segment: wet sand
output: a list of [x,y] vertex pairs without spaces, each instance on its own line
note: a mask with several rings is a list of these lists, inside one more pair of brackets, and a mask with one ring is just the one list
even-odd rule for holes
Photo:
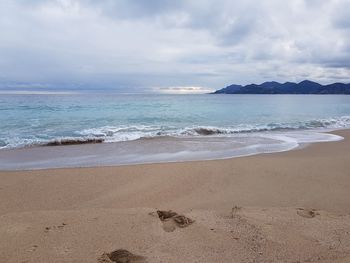
[[[109,257],[130,258],[130,262],[350,262],[350,130],[334,132],[346,138],[342,141],[314,144],[305,148],[286,152],[223,160],[92,168],[55,169],[32,171],[0,172],[0,262],[112,262]],[[156,210],[173,210],[178,214],[168,218],[160,217]],[[124,249],[130,252],[120,251],[114,254],[109,253],[118,249]]]

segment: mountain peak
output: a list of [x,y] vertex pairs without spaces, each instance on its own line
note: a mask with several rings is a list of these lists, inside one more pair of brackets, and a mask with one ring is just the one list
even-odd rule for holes
[[314,82],[309,80],[305,80],[303,81],[302,81],[298,84],[301,85],[299,84],[304,85],[312,85],[310,84],[314,85],[317,85],[322,86],[322,85],[316,82]]
[[323,85],[309,80],[305,80],[298,83],[290,82],[280,83],[275,81],[271,81],[265,82],[261,84],[251,84],[243,86],[234,84],[230,85],[225,88],[215,91],[214,94],[350,94],[350,84],[339,83],[335,83],[327,85]]

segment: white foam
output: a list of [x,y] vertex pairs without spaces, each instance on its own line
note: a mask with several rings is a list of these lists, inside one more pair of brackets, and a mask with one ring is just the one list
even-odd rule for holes
[[277,133],[265,134],[263,135],[264,137],[279,140],[286,142],[293,142],[299,145],[300,144],[310,143],[323,142],[338,141],[343,139],[343,137],[336,135],[328,133],[324,133],[316,131],[298,131],[296,132],[289,132],[282,134]]
[[[185,137],[197,137],[220,136],[225,137],[235,136],[253,133],[255,137],[257,135],[277,139],[277,136],[284,136],[288,132],[289,139],[285,137],[279,137],[281,141],[290,140],[296,140],[297,143],[304,143],[334,140],[338,140],[339,137],[332,135],[326,135],[317,131],[346,128],[350,127],[350,116],[342,116],[340,117],[308,120],[303,122],[285,123],[273,123],[250,125],[252,124],[242,124],[231,126],[208,126],[202,125],[187,127],[161,126],[159,125],[127,125],[94,127],[80,130],[74,132],[75,135],[70,137],[58,135],[45,134],[45,130],[39,134],[28,134],[11,136],[1,138],[0,145],[0,149],[20,148],[23,147],[48,143],[48,141],[74,139],[80,140],[91,139],[97,139],[101,138],[106,142],[117,142],[137,140],[143,138],[150,138],[162,136]],[[294,134],[290,131],[297,131]],[[265,135],[269,133],[274,135]]]
[[17,149],[4,151],[0,151],[0,169],[12,170],[17,169],[34,169],[68,167],[83,167],[117,165],[148,163],[204,160],[222,159],[266,153],[280,152],[291,150],[299,146],[300,144],[317,142],[334,141],[341,140],[342,137],[331,134],[309,131],[301,131],[299,132],[288,132],[282,133],[278,132],[242,134],[227,136],[198,136],[174,138],[175,137],[161,137],[150,140],[143,140],[91,145],[60,146],[56,147],[35,147],[24,149]]

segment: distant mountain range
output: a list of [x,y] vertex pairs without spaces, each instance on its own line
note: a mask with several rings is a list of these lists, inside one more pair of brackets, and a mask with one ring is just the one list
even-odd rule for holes
[[271,82],[265,82],[259,85],[255,84],[251,84],[243,86],[233,84],[222,89],[213,92],[213,94],[350,94],[350,84],[339,83],[335,83],[327,85],[322,85],[318,83],[307,80],[305,80],[299,83],[289,82],[281,83],[273,81]]

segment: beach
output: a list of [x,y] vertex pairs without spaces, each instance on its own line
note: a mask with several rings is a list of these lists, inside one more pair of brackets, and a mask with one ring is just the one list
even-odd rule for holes
[[[125,249],[138,256],[132,262],[343,262],[350,262],[350,130],[332,132],[345,138],[341,141],[317,143],[291,151],[220,160],[117,166],[111,167],[52,169],[25,171],[0,171],[0,262],[27,262],[109,262],[106,254],[118,249]],[[161,221],[156,210],[172,210],[192,220],[188,225],[180,225],[170,219]]]

